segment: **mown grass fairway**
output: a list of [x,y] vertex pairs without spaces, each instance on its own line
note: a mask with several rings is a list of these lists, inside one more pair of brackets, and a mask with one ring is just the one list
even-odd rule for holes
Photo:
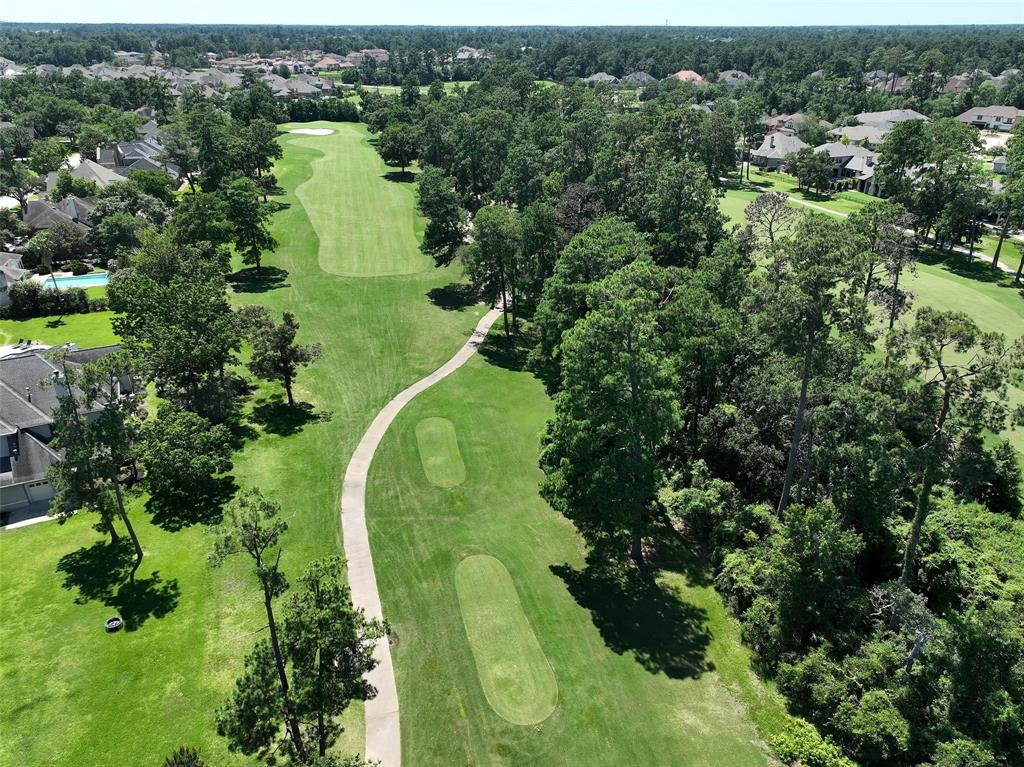
[[[140,765],[157,765],[178,745],[193,744],[210,765],[248,765],[252,761],[230,753],[215,731],[214,714],[241,669],[244,654],[262,632],[265,622],[252,569],[239,559],[213,571],[205,561],[212,542],[200,522],[214,520],[216,514],[153,517],[138,500],[133,515],[146,555],[139,578],[153,587],[133,594],[110,575],[120,558],[102,546],[89,518],[80,516],[64,527],[52,522],[0,534],[0,640],[3,644],[0,765],[90,765],[113,751]],[[359,251],[365,241],[356,228],[344,228],[330,205],[307,212],[295,190],[310,182],[325,195],[357,197],[355,189],[396,188],[411,205],[410,184],[390,181],[359,126],[315,123],[338,131],[325,146],[321,137],[284,135],[285,156],[274,172],[287,193],[277,199],[289,205],[273,219],[279,249],[266,258],[261,278],[246,269],[233,277],[236,300],[293,312],[300,323],[299,341],[322,343],[324,357],[300,376],[296,398],[307,406],[289,411],[278,386],[262,386],[246,403],[248,431],[233,473],[239,486],[257,485],[281,504],[288,524],[282,562],[292,580],[312,558],[339,553],[338,496],[348,456],[377,411],[401,389],[436,368],[464,343],[484,307],[462,305],[447,285],[460,277],[458,270],[435,270],[430,259],[408,250],[408,234],[393,261],[419,259],[416,273],[397,277],[346,278],[320,269],[318,232],[345,252],[350,263],[370,263],[381,254]],[[0,330],[54,341],[73,340],[81,345],[108,342],[109,315],[74,315],[48,336],[3,321]],[[346,174],[320,179],[314,162],[326,154],[362,156]],[[111,635],[103,633],[102,620],[115,613],[146,617],[137,630]],[[361,707],[347,716],[343,753],[363,749]],[[378,213],[367,209],[361,218],[371,220]],[[415,220],[407,208],[402,225]]]
[[455,569],[455,585],[467,638],[473,653],[481,686],[488,701],[495,712],[514,724],[531,725],[540,723],[551,714],[557,703],[558,687],[550,666],[523,611],[515,586],[507,570],[499,560],[489,555],[472,555],[462,560]]
[[[422,219],[417,215],[412,184],[400,182],[411,180],[412,174],[402,177],[397,171],[391,172],[381,161],[372,147],[366,146],[366,151],[344,151],[354,142],[367,142],[366,130],[358,124],[341,124],[328,136],[296,136],[291,140],[317,156],[312,161],[313,174],[309,180],[297,188],[296,193],[320,242],[318,255],[320,266],[325,272],[342,276],[365,277],[411,274],[424,271],[425,259],[418,249],[418,238],[422,231]],[[344,179],[360,179],[362,183],[344,183]]]
[[424,418],[416,425],[417,444],[424,473],[430,483],[440,487],[454,487],[462,483],[466,477],[465,466],[459,448],[454,426],[448,419],[438,417]]
[[[739,684],[750,684],[750,659],[738,641],[738,632],[711,587],[680,572],[666,571],[656,590],[610,579],[584,567],[582,542],[569,522],[552,510],[538,495],[537,453],[540,433],[553,408],[539,381],[520,369],[522,359],[505,349],[496,328],[482,348],[465,366],[412,401],[398,417],[382,443],[370,472],[367,504],[371,543],[385,612],[395,632],[394,656],[401,707],[404,761],[411,765],[555,764],[596,765],[752,766],[769,764],[747,708],[785,717],[777,698],[762,686],[747,696]],[[537,725],[520,725],[495,697],[512,657],[523,657],[522,643],[527,627],[532,633],[557,682],[557,706]],[[466,482],[450,490],[432,485],[421,470],[417,427],[424,419],[443,415],[453,423],[466,469]],[[512,587],[527,625],[499,628],[488,641],[509,646],[474,643],[467,635],[467,626],[485,622],[486,616],[466,621],[467,585],[474,605],[512,601]],[[508,571],[509,585],[497,589],[490,576],[463,569],[482,555]],[[540,659],[528,663],[536,675]]]

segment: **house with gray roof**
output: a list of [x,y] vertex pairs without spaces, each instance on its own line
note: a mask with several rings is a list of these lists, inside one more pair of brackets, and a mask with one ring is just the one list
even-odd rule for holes
[[619,82],[619,79],[603,71],[592,74],[588,77],[583,79],[583,82],[589,85],[594,85],[600,83],[611,84],[615,84]]
[[751,76],[742,70],[730,69],[719,72],[718,81],[730,88],[734,88],[752,80]]
[[791,134],[780,132],[776,132],[766,135],[761,146],[750,154],[751,162],[762,168],[777,169],[783,165],[786,156],[809,146],[796,136]]
[[857,190],[876,197],[880,191],[875,177],[875,166],[879,156],[867,148],[853,144],[845,144],[841,142],[830,142],[814,148],[815,153],[826,153],[833,160],[833,179],[837,180],[850,179]]
[[[126,177],[92,160],[86,158],[75,168],[69,171],[72,177],[92,181],[102,188],[119,181],[125,181]],[[46,176],[46,192],[52,191],[56,185],[59,177],[59,172],[52,172]]]
[[636,71],[625,76],[621,81],[622,85],[629,88],[641,88],[657,81],[652,75],[645,71]]
[[[36,515],[44,514],[55,492],[47,477],[47,468],[63,459],[62,455],[53,445],[53,414],[64,386],[61,369],[48,360],[40,345],[22,341],[12,347],[6,347],[0,361],[0,516],[4,525],[11,513],[22,513],[29,509]],[[87,349],[70,348],[68,367],[75,368],[117,350],[117,345]],[[126,378],[119,381],[119,393],[127,394],[134,389],[134,381]],[[81,412],[85,418],[94,417],[99,408]]]
[[1015,107],[994,105],[983,107],[975,107],[965,111],[956,117],[958,121],[968,124],[983,130],[1006,131],[1012,131],[1024,117],[1024,109],[1019,109]]
[[859,125],[871,125],[889,130],[897,123],[912,120],[930,121],[928,117],[912,109],[894,109],[874,112],[862,112],[853,117]]
[[857,144],[877,146],[881,144],[889,130],[876,125],[855,125],[853,126],[842,126],[829,131],[830,135],[837,137],[845,137],[849,142]]
[[90,216],[96,201],[92,198],[81,198],[74,196],[70,196],[55,203],[43,200],[31,200],[27,202],[23,222],[29,230],[35,232],[52,227],[56,222],[61,220],[70,222],[83,231],[88,231],[92,226]]

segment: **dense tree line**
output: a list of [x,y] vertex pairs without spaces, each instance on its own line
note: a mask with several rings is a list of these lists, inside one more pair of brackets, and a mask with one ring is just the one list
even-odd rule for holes
[[[960,129],[941,121],[926,127],[925,153],[942,137],[952,148],[948,167],[926,167],[905,196],[874,202],[846,220],[796,211],[781,194],[764,194],[747,208],[747,225],[729,230],[717,209],[722,186],[736,170],[736,141],[743,133],[739,109],[704,114],[661,93],[639,110],[621,109],[608,94],[581,88],[551,89],[535,86],[531,74],[498,63],[472,89],[367,99],[364,114],[386,161],[408,166],[407,144],[419,160],[419,206],[428,221],[422,246],[441,265],[458,259],[481,296],[504,309],[504,332],[530,346],[529,361],[554,395],[555,413],[541,441],[542,495],[577,527],[589,546],[588,566],[646,579],[665,563],[667,539],[681,536],[703,557],[765,673],[824,737],[799,725],[766,736],[780,758],[828,765],[1011,765],[1024,758],[1024,632],[1019,597],[1024,572],[999,552],[1022,539],[1020,459],[1007,441],[985,439],[1009,423],[1006,390],[1024,362],[1024,345],[980,330],[968,315],[914,304],[904,286],[917,256],[914,230],[951,231],[958,196],[945,189],[965,183],[956,160]],[[991,673],[977,672],[978,654],[993,653]]]

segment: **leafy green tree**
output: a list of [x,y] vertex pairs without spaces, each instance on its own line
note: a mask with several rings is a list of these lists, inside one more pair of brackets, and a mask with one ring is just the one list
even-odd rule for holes
[[237,252],[242,256],[243,263],[255,265],[257,274],[261,269],[262,256],[265,251],[272,251],[277,245],[276,239],[270,234],[267,224],[273,212],[269,204],[260,201],[261,190],[251,178],[239,177],[230,181],[223,189],[226,216],[231,226],[232,240]]
[[800,355],[800,387],[789,445],[785,474],[777,510],[780,519],[790,500],[790,494],[800,454],[811,379],[821,369],[828,354],[829,341],[834,331],[844,330],[855,335],[862,334],[866,318],[862,303],[850,295],[849,280],[851,267],[846,224],[826,218],[807,214],[800,219],[792,235],[773,252],[770,273],[777,277],[770,278],[763,304],[764,317],[784,351]]
[[27,203],[30,195],[43,188],[43,179],[31,171],[25,163],[15,162],[10,165],[0,166],[0,194],[14,198],[19,203],[20,215],[23,220],[27,207]]
[[212,424],[197,414],[162,403],[156,417],[143,422],[139,431],[138,456],[145,468],[145,484],[150,496],[160,504],[169,507],[186,503],[194,499],[203,499],[211,494],[216,477],[230,470],[232,450],[230,434],[225,426]]
[[942,470],[951,449],[960,435],[978,433],[987,428],[999,432],[1005,420],[1006,387],[1010,368],[1024,365],[1024,344],[1019,340],[1011,348],[1000,333],[982,332],[966,313],[944,311],[931,307],[922,307],[917,312],[913,325],[902,332],[890,334],[887,352],[894,365],[902,365],[909,375],[906,379],[906,398],[915,422],[911,437],[920,478],[914,516],[905,549],[900,580],[904,586],[909,586],[913,575],[922,527],[930,511],[932,490],[942,476]]
[[226,272],[230,267],[229,255],[225,247],[232,239],[231,223],[227,220],[226,203],[220,195],[208,193],[196,193],[182,196],[172,212],[169,223],[175,241],[183,245],[190,245],[204,250],[209,249],[221,270]]
[[118,211],[102,218],[89,234],[90,239],[100,254],[110,257],[121,255],[124,250],[133,251],[141,244],[141,232],[147,227],[146,222],[126,212]]
[[66,161],[66,154],[65,145],[55,138],[46,138],[33,143],[29,159],[29,165],[34,172],[44,176],[49,173],[60,169]]
[[71,196],[82,198],[95,196],[99,190],[96,183],[88,179],[73,177],[68,169],[60,169],[58,173],[57,180],[53,188],[49,193],[50,200],[57,202]]
[[420,97],[420,84],[418,79],[412,72],[405,75],[402,81],[400,93],[400,100],[403,105],[409,108],[413,108],[419,103]]
[[223,273],[219,265],[211,262],[201,250],[177,243],[169,231],[144,233],[139,250],[133,255],[131,264],[114,274],[108,287],[108,302],[116,314],[112,324],[137,372],[154,384],[161,397],[174,400],[186,408],[216,421],[224,420],[226,409],[225,370],[240,347],[239,329],[226,297]]
[[506,206],[492,205],[480,209],[474,217],[471,242],[462,249],[462,256],[466,270],[474,286],[493,307],[500,303],[502,309],[505,335],[509,335],[516,325],[517,313],[517,294],[522,270],[521,257],[521,227],[516,213]]
[[248,340],[252,345],[252,353],[247,364],[250,371],[255,375],[266,380],[278,381],[284,386],[289,406],[294,406],[293,385],[299,369],[308,365],[321,356],[320,344],[299,345],[294,342],[299,326],[292,313],[284,312],[281,324],[275,324],[269,313],[264,307],[250,306],[243,310],[242,320]]
[[158,136],[163,150],[157,157],[158,161],[176,166],[181,174],[187,181],[192,192],[196,193],[195,177],[199,169],[199,151],[189,134],[189,130],[184,121],[178,120],[163,127]]
[[468,228],[467,219],[469,214],[460,206],[454,178],[447,176],[439,168],[427,167],[419,175],[417,188],[419,212],[428,220],[420,247],[423,252],[433,257],[437,266],[446,266],[454,260],[458,250],[464,243]]
[[811,147],[804,147],[796,152],[788,154],[785,159],[787,168],[798,181],[798,187],[820,191],[826,186],[832,173],[833,167],[832,160],[826,152],[815,152]]
[[555,417],[548,423],[539,460],[545,474],[540,491],[552,506],[572,521],[593,551],[615,560],[627,553],[638,567],[645,567],[642,540],[651,522],[650,506],[659,485],[657,454],[680,424],[674,367],[659,330],[658,309],[670,287],[666,271],[643,259],[623,267],[594,287],[594,306],[564,336],[561,343],[563,388],[555,398]]
[[365,676],[378,664],[373,655],[374,645],[387,634],[382,622],[367,619],[362,610],[353,606],[342,559],[336,556],[313,562],[300,579],[300,589],[292,594],[286,606],[284,621],[284,646],[292,666],[296,708],[301,719],[308,723],[308,738],[316,745],[319,756],[324,758],[342,730],[337,720],[354,700],[367,700],[375,696],[376,691]]
[[78,369],[70,364],[68,351],[61,346],[49,353],[59,372],[52,382],[58,404],[53,413],[54,446],[64,451],[65,458],[48,468],[48,476],[55,489],[53,506],[61,516],[69,515],[82,507],[98,512],[113,541],[117,540],[112,521],[116,514],[126,528],[135,550],[135,561],[129,577],[133,581],[143,559],[143,550],[126,509],[122,470],[133,458],[137,436],[136,417],[140,405],[139,394],[122,387],[122,383],[133,380],[128,358],[123,352],[111,353]]
[[[223,524],[219,527],[210,559],[212,566],[219,566],[229,556],[243,552],[252,559],[262,592],[270,640],[259,643],[246,659],[246,672],[237,680],[235,694],[218,713],[218,731],[229,738],[230,744],[248,754],[269,745],[283,721],[299,761],[306,760],[306,747],[291,692],[273,604],[289,587],[281,567],[281,538],[289,526],[279,518],[280,506],[264,497],[257,488],[243,492],[228,508]],[[272,691],[271,680],[276,670],[278,689]]]
[[404,123],[393,123],[385,128],[378,139],[377,149],[386,164],[400,166],[401,172],[404,177],[407,166],[414,162],[419,155],[421,142],[418,130],[414,126]]
[[[887,310],[890,329],[907,304],[908,296],[899,286],[903,271],[908,267],[912,268],[915,261],[915,249],[912,238],[913,219],[901,204],[887,200],[874,200],[850,215],[848,220],[856,240],[857,258],[857,272],[854,279],[862,289],[863,298],[877,297]],[[882,284],[880,273],[886,274],[886,284]]]
[[590,305],[590,294],[595,284],[625,265],[639,259],[650,259],[650,247],[645,237],[631,224],[616,216],[607,216],[600,219],[572,239],[555,262],[553,274],[545,281],[541,298],[534,319],[538,332],[538,347],[530,357],[534,367],[543,372],[550,384],[560,380],[561,346],[564,334],[587,313]]

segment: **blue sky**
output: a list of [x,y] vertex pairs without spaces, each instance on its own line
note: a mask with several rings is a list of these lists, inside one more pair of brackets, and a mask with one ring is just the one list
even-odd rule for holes
[[0,20],[13,21],[206,23],[507,25],[512,24],[585,25],[635,24],[640,25],[726,26],[754,25],[959,24],[1024,23],[1024,0],[785,0],[776,3],[763,0],[729,0],[717,2],[684,2],[677,0],[589,0],[475,0],[389,0],[385,2],[322,0],[298,0],[294,2],[269,2],[265,0],[175,0],[166,3],[153,0],[51,0],[43,4],[12,0],[1,5]]

